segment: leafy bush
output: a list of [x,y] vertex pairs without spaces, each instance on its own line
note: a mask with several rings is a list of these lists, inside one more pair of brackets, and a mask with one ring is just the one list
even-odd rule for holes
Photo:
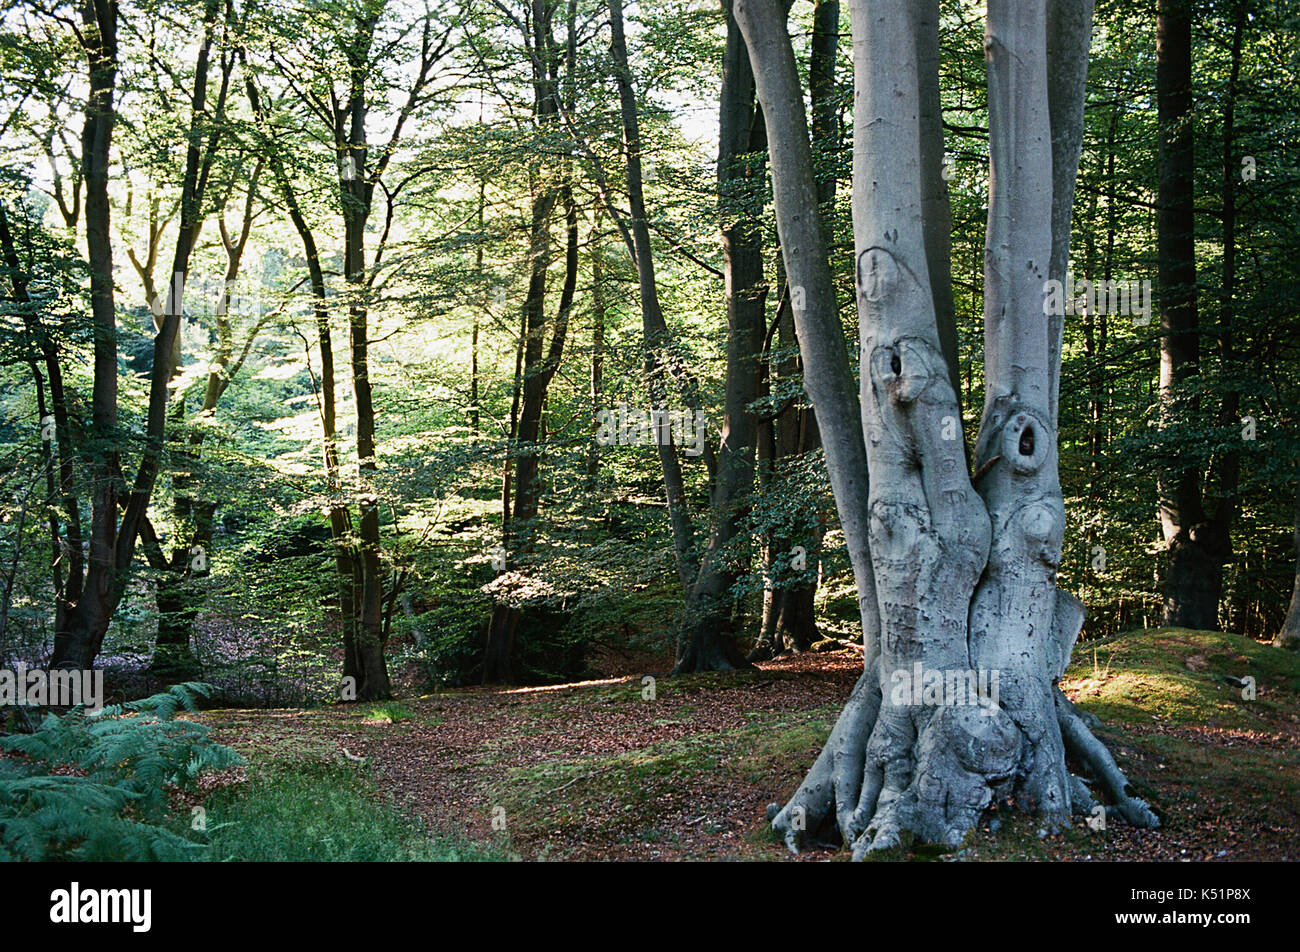
[[194,711],[197,698],[209,696],[210,686],[188,682],[146,699],[107,707],[92,715],[79,708],[63,716],[49,715],[34,733],[0,738],[0,787],[0,860],[175,860],[203,847],[165,828],[169,792],[193,790],[202,773],[243,763],[236,752],[210,740],[207,726],[174,717],[181,710]]

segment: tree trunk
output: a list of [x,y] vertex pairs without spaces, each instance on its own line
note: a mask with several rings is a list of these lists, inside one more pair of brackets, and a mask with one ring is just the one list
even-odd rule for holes
[[[509,450],[515,459],[513,512],[510,508],[509,483],[503,485],[503,542],[508,560],[532,550],[534,526],[541,502],[540,463],[543,438],[543,415],[549,387],[563,355],[570,314],[576,293],[579,261],[579,221],[567,167],[560,182],[536,192],[532,205],[529,254],[530,280],[524,311],[522,398],[518,430]],[[534,24],[536,122],[547,127],[555,124],[559,114],[559,55],[552,28],[553,5],[539,2]],[[483,683],[510,683],[514,680],[513,655],[521,610],[504,603],[495,604],[489,621],[483,663]],[[547,282],[551,261],[551,218],[557,203],[565,209],[566,234],[563,284],[548,349],[545,337],[548,323],[545,306]],[[576,37],[571,19],[566,49],[568,76],[573,77]]]
[[480,426],[479,342],[480,338],[480,324],[483,317],[490,317],[488,306],[488,293],[484,270],[484,251],[487,241],[485,230],[486,177],[480,177],[479,183],[477,210],[478,239],[476,244],[475,277],[483,286],[479,309],[474,312],[471,336],[470,393],[469,419],[472,431],[477,435]]
[[590,408],[592,416],[591,433],[586,462],[586,481],[588,493],[596,491],[601,459],[600,446],[596,438],[599,427],[598,414],[602,407],[604,388],[604,373],[606,325],[608,320],[608,312],[604,282],[603,249],[599,240],[598,219],[590,240],[592,269],[591,302],[592,328],[592,345],[589,380]]
[[731,593],[740,569],[729,547],[740,531],[747,513],[754,480],[757,422],[749,407],[759,397],[759,356],[765,331],[765,295],[761,230],[752,195],[754,181],[765,172],[764,162],[749,157],[762,153],[766,145],[761,113],[756,107],[752,72],[747,51],[732,14],[728,12],[721,98],[718,173],[728,332],[723,424],[718,454],[717,477],[712,488],[710,533],[694,582],[688,591],[685,619],[679,636],[674,674],[749,667],[736,646]]
[[[117,56],[116,35],[117,5],[111,0],[93,0],[84,6],[85,40],[90,60],[90,93],[83,143],[83,177],[86,183],[87,250],[91,271],[92,314],[95,327],[95,370],[92,402],[96,449],[92,454],[92,521],[90,558],[82,596],[65,614],[56,634],[52,666],[88,668],[97,654],[116,606],[120,602],[160,469],[165,442],[168,398],[180,366],[179,336],[185,279],[202,218],[203,196],[219,137],[231,60],[226,60],[220,90],[214,108],[207,105],[208,63],[222,8],[215,0],[204,3],[204,37],[197,56],[181,202],[181,220],[163,317],[155,336],[143,451],[120,523],[116,522],[120,485],[124,482],[116,431],[117,366],[115,316],[107,186]],[[212,124],[205,143],[200,130],[203,123]]]
[[[539,510],[541,488],[539,470],[543,411],[549,386],[563,354],[570,311],[575,296],[578,265],[578,213],[567,186],[560,196],[552,193],[548,201],[534,204],[534,240],[533,273],[525,309],[526,321],[522,389],[522,406],[517,437],[512,443],[515,466],[513,508],[502,532],[508,558],[531,551],[533,526]],[[489,623],[484,656],[483,683],[510,683],[514,680],[513,657],[520,610],[503,603],[494,605]],[[557,197],[563,197],[567,230],[565,276],[549,351],[543,349],[546,328],[545,303],[546,276],[549,265],[549,218]]]
[[[631,217],[625,224],[624,236],[636,268],[645,352],[645,370],[653,408],[663,411],[673,371],[665,354],[671,340],[658,295],[656,274],[644,196],[638,109],[631,74],[624,31],[622,0],[609,0],[611,43],[615,79],[619,94],[628,197]],[[673,537],[678,575],[684,587],[690,588],[699,569],[694,549],[694,530],[687,504],[683,475],[675,446],[665,440],[658,447]],[[693,409],[698,409],[698,402],[689,399]]]
[[[1249,369],[1238,366],[1234,334],[1237,275],[1237,196],[1241,167],[1236,157],[1236,107],[1239,89],[1247,11],[1245,0],[1233,2],[1233,30],[1230,48],[1230,65],[1227,86],[1223,99],[1222,184],[1222,256],[1219,318],[1216,330],[1220,374],[1231,380],[1242,374],[1249,375]],[[1241,466],[1240,442],[1233,441],[1219,457],[1211,472],[1214,479],[1214,496],[1205,503],[1209,514],[1209,549],[1217,559],[1216,574],[1219,580],[1217,592],[1221,598],[1224,569],[1233,556],[1231,533],[1240,504],[1238,495]],[[1240,424],[1240,391],[1230,383],[1223,391],[1219,404],[1217,426],[1229,432],[1235,431]],[[1213,628],[1219,628],[1216,597]]]
[[[374,403],[369,375],[367,277],[364,234],[370,208],[371,185],[358,174],[341,182],[345,224],[345,278],[353,296],[349,309],[350,351],[356,423],[356,453],[358,464],[358,549],[353,561],[356,624],[352,655],[357,677],[357,700],[376,700],[391,697],[392,693],[384,652],[383,597],[380,556],[379,503],[376,484],[377,468]],[[352,134],[349,140],[350,153],[357,169],[365,169],[365,102],[359,78],[354,89]]]
[[[823,528],[819,523],[809,537],[767,531],[763,545],[765,584],[762,619],[756,645],[746,658],[751,662],[765,661],[789,652],[800,652],[809,649],[819,638],[815,617],[815,598],[818,581],[810,566],[818,564]],[[794,413],[788,405],[773,418],[765,418],[760,424],[760,456],[763,467],[762,493],[771,493],[777,476],[775,466],[815,450],[821,445],[814,412],[799,407]],[[797,342],[789,309],[789,292],[783,293],[775,325],[778,342],[783,353]],[[797,545],[802,546],[807,580],[780,583],[776,578],[784,573]],[[796,358],[789,358],[774,362],[780,378],[791,378],[801,372]],[[826,181],[819,181],[819,199],[827,193]],[[761,396],[769,396],[765,376]]]
[[[751,663],[769,660],[781,652],[783,646],[776,636],[776,623],[786,590],[776,584],[778,542],[774,530],[768,528],[763,532],[760,544],[760,554],[764,583],[760,626],[754,647],[745,659]],[[756,472],[759,497],[769,497],[773,488],[777,455],[774,418],[766,416],[759,421],[757,431]],[[759,397],[764,400],[770,397],[770,388],[767,355],[765,351],[760,372]],[[788,306],[788,296],[783,288],[779,297],[778,312]]]
[[[1160,414],[1162,428],[1169,428],[1194,420],[1200,410],[1192,379],[1198,374],[1201,355],[1196,288],[1194,190],[1194,129],[1192,76],[1191,3],[1187,0],[1160,0],[1157,7],[1157,83],[1159,174],[1157,200],[1158,283],[1161,289]],[[1163,624],[1201,629],[1217,629],[1226,540],[1206,516],[1198,465],[1184,462],[1176,449],[1170,449],[1158,475],[1160,522],[1167,550]]]
[[[741,0],[736,10],[752,54],[770,134],[778,227],[792,287],[805,284],[807,307],[795,312],[804,362],[863,608],[866,669],[805,783],[786,806],[768,808],[774,827],[794,849],[805,836],[837,830],[858,857],[915,839],[957,845],[992,803],[1010,801],[1054,826],[1094,806],[1086,787],[1065,769],[1066,744],[1100,778],[1126,819],[1145,826],[1157,823],[1146,805],[1128,795],[1122,775],[1056,687],[1083,619],[1082,605],[1054,587],[1064,516],[1057,474],[1051,336],[1042,307],[1053,248],[1053,190],[1066,175],[1046,144],[1054,131],[1049,116],[1047,13],[1041,5],[989,0],[987,38],[990,122],[990,203],[986,261],[986,402],[973,479],[968,474],[950,363],[943,351],[928,264],[918,63],[935,62],[933,33],[917,25],[937,13],[937,4],[890,0],[852,3],[855,76],[854,218],[861,343],[861,412],[843,388],[824,384],[852,378],[834,312],[823,234],[817,226],[807,128],[790,45],[774,0]],[[1076,59],[1086,57],[1088,29],[1057,49],[1058,66],[1081,77]],[[1091,8],[1074,0],[1058,4],[1088,24]],[[861,498],[869,461],[870,498]],[[1077,125],[1083,113],[1061,109]]]
[[82,178],[85,184],[85,218],[93,329],[92,444],[96,449],[90,453],[91,513],[89,556],[80,591],[74,599],[71,592],[57,622],[51,667],[89,669],[98,652],[123,586],[117,575],[118,514],[117,341],[108,183],[110,146],[115,114],[114,100],[117,68],[117,8],[114,0],[92,0],[83,6],[84,40],[89,66],[89,89],[82,140]]
[[309,273],[321,366],[320,409],[322,428],[322,460],[326,476],[327,506],[339,593],[339,605],[342,639],[344,646],[343,678],[352,678],[359,682],[360,672],[355,662],[356,615],[355,572],[356,551],[352,536],[351,514],[344,498],[338,447],[336,377],[329,309],[326,304],[326,290],[323,271],[314,238],[289,191],[287,205],[302,240]]
[[939,11],[932,3],[922,3],[916,8],[913,26],[916,35],[919,81],[918,93],[922,228],[925,255],[934,306],[939,347],[948,369],[950,383],[957,400],[959,419],[962,402],[962,392],[957,344],[956,314],[951,273],[951,244],[952,218],[948,187],[944,175],[945,154],[939,73]]
[[1293,650],[1300,650],[1300,479],[1296,487],[1295,514],[1295,523],[1293,539],[1296,552],[1296,572],[1294,588],[1287,616],[1281,629],[1275,637],[1273,644],[1277,647]]
[[[322,462],[325,474],[327,499],[325,510],[329,522],[335,563],[343,656],[341,677],[343,686],[359,684],[362,676],[356,660],[356,551],[353,539],[351,514],[344,497],[338,449],[336,371],[332,342],[331,316],[327,301],[327,290],[317,242],[303,213],[291,181],[278,155],[273,151],[268,161],[287,214],[302,244],[309,280],[321,368],[317,405],[321,420]],[[270,137],[272,130],[258,90],[252,76],[247,76],[245,86],[247,96],[262,135]]]
[[[809,94],[817,196],[824,230],[831,233],[837,187],[836,157],[841,145],[835,89],[835,63],[838,49],[840,10],[839,0],[819,0],[815,6],[809,60]],[[804,652],[819,639],[815,616],[816,576],[811,579],[776,588],[765,586],[762,619],[756,645],[746,658],[752,662],[767,660],[787,652]],[[775,419],[759,424],[771,446],[768,466],[821,447],[814,413],[801,407],[791,416],[785,410]],[[764,547],[765,573],[769,581],[776,572],[776,556],[790,552],[796,543],[803,544],[808,561],[815,564],[822,534],[819,528],[813,539],[766,539]],[[783,296],[777,319],[778,340],[783,352],[796,341],[792,317],[785,309],[789,296]],[[797,360],[781,361],[776,368],[782,377],[802,372]]]

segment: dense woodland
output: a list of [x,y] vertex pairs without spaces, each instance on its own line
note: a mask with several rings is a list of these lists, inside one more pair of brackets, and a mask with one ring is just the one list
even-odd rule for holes
[[[110,699],[131,700],[182,682],[204,682],[212,703],[249,708],[375,702],[473,686],[562,684],[600,676],[743,670],[803,651],[891,652],[904,628],[888,607],[906,590],[972,636],[1021,609],[1030,634],[1060,625],[1066,592],[1086,606],[1079,649],[1124,632],[1165,627],[1235,633],[1274,650],[1300,648],[1300,253],[1300,3],[1283,0],[1060,0],[1020,3],[693,0],[8,0],[0,45],[0,667],[104,668]],[[933,559],[890,550],[914,508],[885,519],[876,505],[933,454],[961,478],[955,508],[983,494],[995,526],[965,580],[945,536]],[[1006,450],[998,415],[1040,388],[1017,447],[1047,482],[1046,583],[979,594],[1020,561],[997,563]],[[870,763],[837,804],[806,807],[864,849],[892,846],[901,830],[944,843],[971,822],[886,814],[891,775],[875,816]],[[1104,779],[1115,764],[1069,710],[1048,731]],[[933,446],[896,412],[913,373],[932,375]],[[999,340],[997,315],[1028,299],[1045,351]],[[1034,291],[1018,291],[1007,261],[1046,237]],[[1121,779],[1105,798],[1132,824],[1155,824]],[[924,226],[900,239],[886,204],[907,195]],[[897,275],[922,275],[924,305],[888,303]],[[1029,777],[1030,800],[1061,796],[1055,780]],[[871,389],[879,353],[892,389]],[[1036,100],[1033,68],[1051,80]],[[794,846],[789,812],[774,818]]]

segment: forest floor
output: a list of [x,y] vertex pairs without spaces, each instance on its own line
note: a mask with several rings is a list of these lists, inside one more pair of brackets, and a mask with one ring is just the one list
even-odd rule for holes
[[[788,798],[812,763],[861,669],[861,652],[845,650],[783,658],[748,672],[655,679],[652,700],[644,676],[651,668],[595,681],[540,688],[463,689],[375,705],[332,706],[306,710],[216,710],[198,715],[250,760],[249,766],[218,782],[238,783],[260,766],[325,763],[352,765],[399,811],[422,820],[426,830],[530,860],[781,860],[794,858],[772,835],[763,815],[768,802]],[[1300,860],[1300,658],[1234,635],[1159,628],[1080,645],[1063,686],[1076,703],[1103,718],[1101,735],[1134,785],[1164,819],[1159,831],[1134,831],[1113,820],[1105,831],[1091,831],[1082,817],[1064,832],[1043,837],[1030,818],[1016,815],[980,828],[955,852],[918,851],[908,858],[955,860]],[[803,860],[847,860],[845,851],[806,850]]]

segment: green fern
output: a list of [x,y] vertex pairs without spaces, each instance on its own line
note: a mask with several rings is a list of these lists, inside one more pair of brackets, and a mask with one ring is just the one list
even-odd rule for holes
[[0,738],[0,752],[18,756],[0,756],[0,860],[97,859],[136,860],[180,859],[202,847],[164,828],[169,792],[193,790],[202,773],[243,763],[236,751],[211,741],[208,726],[174,718],[179,711],[195,711],[197,698],[209,696],[210,686],[188,682],[146,699],[108,707],[92,714],[78,708],[62,716],[48,715],[35,733]]

